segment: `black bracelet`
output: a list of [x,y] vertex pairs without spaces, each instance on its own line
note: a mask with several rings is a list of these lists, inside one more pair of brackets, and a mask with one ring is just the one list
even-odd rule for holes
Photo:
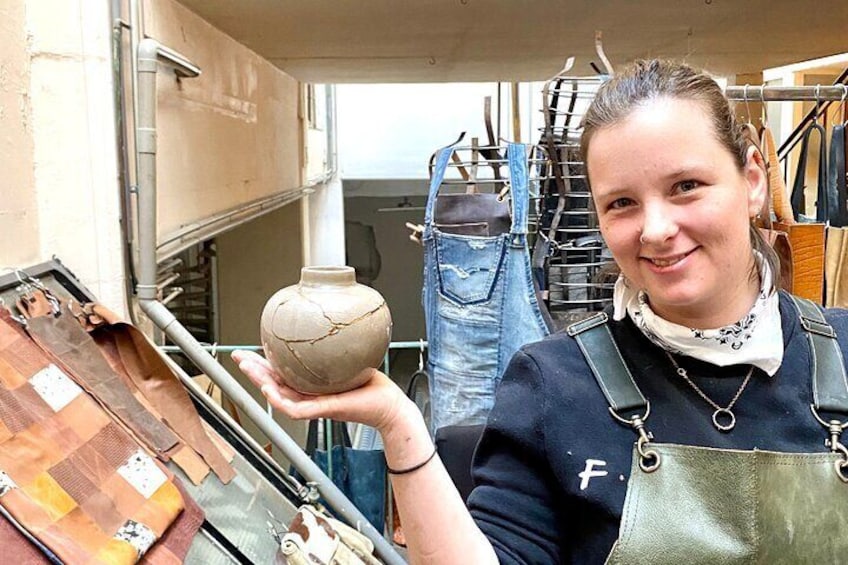
[[387,466],[387,473],[394,475],[398,475],[407,474],[415,471],[423,467],[433,459],[437,453],[437,449],[434,449],[430,456],[420,463],[419,463],[408,468],[397,470],[391,468]]

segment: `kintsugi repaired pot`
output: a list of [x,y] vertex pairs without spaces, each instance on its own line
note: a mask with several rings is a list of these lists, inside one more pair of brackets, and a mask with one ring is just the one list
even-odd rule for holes
[[350,390],[364,384],[369,376],[360,374],[367,367],[380,367],[390,341],[392,323],[389,310],[383,297],[372,288],[356,283],[354,268],[345,266],[320,266],[302,268],[300,282],[276,292],[267,302],[262,313],[260,331],[262,344],[267,358],[288,386],[304,394],[328,394]]

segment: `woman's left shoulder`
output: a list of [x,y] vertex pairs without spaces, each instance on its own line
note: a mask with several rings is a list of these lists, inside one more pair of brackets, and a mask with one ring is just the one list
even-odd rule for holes
[[[826,321],[833,327],[841,341],[848,341],[848,308],[834,307],[825,307],[817,305],[822,311]],[[797,317],[799,313],[793,303],[792,299],[796,297],[784,291],[780,291],[781,309],[792,313]]]

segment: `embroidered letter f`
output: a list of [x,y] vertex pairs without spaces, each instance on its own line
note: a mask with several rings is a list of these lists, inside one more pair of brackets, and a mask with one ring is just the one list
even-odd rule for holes
[[581,478],[580,491],[585,490],[588,486],[590,479],[594,477],[600,477],[608,475],[608,471],[599,469],[597,471],[594,467],[601,467],[606,465],[606,461],[591,459],[587,459],[585,469],[577,475]]

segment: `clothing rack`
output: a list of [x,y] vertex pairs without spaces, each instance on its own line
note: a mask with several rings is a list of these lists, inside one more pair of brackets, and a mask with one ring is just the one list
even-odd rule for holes
[[731,100],[764,101],[817,101],[816,106],[808,112],[778,149],[778,157],[783,160],[801,139],[808,125],[824,114],[833,102],[845,102],[848,91],[848,68],[845,68],[832,85],[790,86],[751,86],[751,85],[727,87],[724,94]]
[[601,238],[586,181],[585,170],[579,146],[582,116],[601,85],[608,79],[607,75],[585,76],[569,75],[575,59],[570,58],[561,72],[546,82],[542,90],[544,126],[540,127],[539,154],[547,156],[547,162],[538,166],[544,170],[540,194],[535,203],[536,214],[530,216],[536,238],[533,247],[533,264],[540,290],[540,298],[546,303],[555,325],[566,324],[606,305],[611,299],[611,284],[597,279],[601,269],[611,260]]

